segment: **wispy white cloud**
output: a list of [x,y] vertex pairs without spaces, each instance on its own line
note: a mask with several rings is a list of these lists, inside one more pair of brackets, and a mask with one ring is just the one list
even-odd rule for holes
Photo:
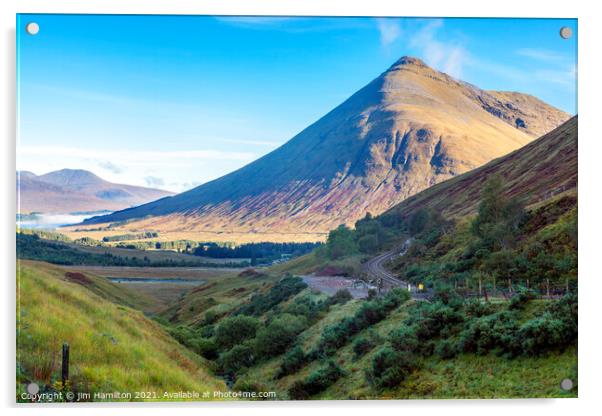
[[387,47],[398,39],[402,34],[402,29],[400,20],[396,18],[376,18],[377,27],[379,31],[380,35],[380,41],[382,46]]
[[159,177],[153,176],[146,176],[144,179],[147,185],[151,187],[161,187],[165,185],[165,183],[164,179]]
[[121,166],[115,164],[109,161],[97,161],[98,166],[104,169],[113,173],[118,174],[124,172],[125,169]]
[[571,66],[565,69],[542,69],[534,72],[533,77],[541,81],[544,81],[555,84],[570,87],[574,87],[575,85],[577,74],[577,66]]
[[560,61],[564,59],[563,55],[557,52],[543,49],[523,48],[516,51],[517,55],[541,61],[551,62],[555,62]]
[[178,192],[194,187],[192,178],[200,184],[224,175],[256,159],[258,155],[252,152],[205,150],[180,150],[172,151],[140,150],[124,148],[113,150],[98,148],[85,148],[62,146],[18,146],[18,170],[34,170],[40,174],[64,168],[83,169],[95,171],[94,167],[100,167],[99,161],[109,161],[113,165],[123,169],[119,172],[107,168],[106,164],[96,172],[101,177],[112,182],[144,186],[154,186]]
[[208,150],[159,151],[145,151],[122,149],[117,151],[102,149],[70,147],[52,146],[20,146],[18,150],[19,154],[23,156],[28,155],[42,155],[64,157],[74,157],[95,159],[99,158],[116,160],[117,161],[126,161],[131,164],[151,164],[156,161],[163,161],[171,159],[181,160],[182,159],[191,159],[200,161],[205,160],[225,160],[248,161],[252,160],[257,156],[253,153],[247,152]]
[[459,41],[446,41],[439,39],[439,31],[443,26],[443,20],[437,19],[428,23],[414,34],[410,39],[410,46],[418,50],[422,51],[423,58],[427,64],[452,76],[458,78],[462,77],[463,68],[469,58],[469,54],[465,48]]
[[225,23],[233,25],[249,27],[254,27],[279,26],[283,23],[288,22],[294,19],[294,17],[284,16],[216,16],[215,20]]
[[280,142],[263,140],[243,139],[235,139],[223,138],[218,140],[225,143],[246,144],[250,145],[259,146],[276,147],[281,145],[284,143]]

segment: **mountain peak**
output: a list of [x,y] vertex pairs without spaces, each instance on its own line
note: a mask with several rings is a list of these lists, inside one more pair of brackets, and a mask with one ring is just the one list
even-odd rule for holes
[[83,169],[63,169],[47,173],[38,177],[39,180],[60,186],[75,186],[79,187],[94,184],[100,184],[104,182],[103,180],[91,172]]
[[420,70],[428,69],[432,71],[432,68],[428,66],[425,62],[418,58],[410,56],[403,56],[390,66],[387,72],[394,71],[407,68],[414,68]]
[[403,56],[392,65],[393,67],[403,65],[413,65],[421,67],[427,67],[429,66],[425,64],[425,62],[418,58],[410,56]]

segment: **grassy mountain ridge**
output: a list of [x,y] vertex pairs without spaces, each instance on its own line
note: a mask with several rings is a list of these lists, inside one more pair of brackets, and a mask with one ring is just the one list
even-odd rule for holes
[[383,217],[397,214],[406,217],[423,208],[433,209],[448,217],[462,216],[476,211],[482,188],[489,177],[497,175],[503,178],[505,195],[512,197],[519,196],[525,199],[527,205],[538,203],[558,194],[577,189],[577,149],[578,119],[576,115],[565,123],[538,139],[515,151],[492,161],[483,166],[434,186],[402,202],[383,214]]
[[237,171],[174,197],[88,220],[89,223],[104,223],[135,219],[123,225],[124,229],[149,229],[174,232],[205,232],[210,231],[254,233],[275,232],[285,233],[314,232],[317,238],[342,222],[352,224],[368,212],[381,213],[406,198],[434,184],[474,168],[526,144],[541,132],[566,120],[568,115],[534,98],[514,93],[497,93],[485,91],[430,68],[417,58],[403,57],[382,74],[337,107],[276,150]]
[[[134,296],[122,287],[118,287],[103,279],[89,274],[67,272],[63,269],[43,263],[19,260],[18,264],[17,357],[17,396],[24,390],[24,383],[34,381],[41,385],[41,392],[59,391],[88,392],[156,392],[157,396],[147,400],[166,400],[163,396],[164,392],[175,392],[185,390],[207,391],[226,390],[225,385],[210,372],[206,361],[182,347],[165,332],[161,326],[145,317],[142,313],[123,304],[135,305],[141,301],[139,295]],[[70,385],[64,389],[60,384],[60,351],[63,341],[70,344]],[[125,401],[136,400],[135,397],[120,399]]]

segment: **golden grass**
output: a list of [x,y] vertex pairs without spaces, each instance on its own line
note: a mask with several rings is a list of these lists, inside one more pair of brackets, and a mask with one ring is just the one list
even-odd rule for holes
[[59,378],[60,352],[63,342],[70,344],[70,379],[74,390],[93,392],[136,392],[140,391],[155,392],[157,396],[154,400],[161,400],[165,392],[192,391],[203,392],[226,391],[224,383],[211,373],[205,360],[188,351],[167,334],[160,325],[148,319],[140,312],[110,301],[79,284],[70,282],[64,278],[64,271],[57,267],[35,262],[20,261],[18,269],[17,352],[17,362],[21,370],[19,389],[23,388],[22,382],[33,381],[44,384],[51,384]]
[[[130,267],[108,266],[63,266],[63,268],[73,271],[107,277],[142,277],[168,279],[173,278],[178,278],[190,280],[198,280],[200,285],[222,280],[223,278],[237,275],[241,269],[220,268],[156,267]],[[196,288],[196,286],[186,284],[170,283],[121,283],[116,286],[128,292],[135,298],[148,299],[144,304],[138,304],[135,308],[151,314],[161,313],[173,302],[181,298],[185,293]]]
[[[268,232],[227,231],[223,230],[217,231],[209,231],[192,229],[188,231],[179,230],[171,231],[172,223],[160,217],[148,219],[113,227],[109,230],[87,231],[83,227],[79,226],[61,228],[60,232],[74,239],[89,237],[101,241],[105,237],[137,232],[141,230],[150,231],[156,231],[160,233],[159,237],[144,240],[144,241],[163,242],[182,240],[187,240],[203,242],[235,242],[240,244],[247,243],[270,242],[280,243],[289,242],[321,242],[326,240],[328,234],[324,232],[279,232],[275,230]],[[109,226],[105,224],[94,224],[89,227],[94,229]]]

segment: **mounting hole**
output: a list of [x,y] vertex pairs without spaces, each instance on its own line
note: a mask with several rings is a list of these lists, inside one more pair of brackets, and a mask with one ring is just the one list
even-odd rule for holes
[[562,390],[569,391],[573,388],[573,381],[570,379],[567,378],[562,380],[560,386]]
[[572,37],[572,29],[569,27],[565,27],[567,26],[560,28],[560,34],[561,38],[566,39],[568,39]]
[[31,383],[27,385],[26,389],[29,394],[34,395],[38,393],[40,389],[38,384],[36,383]]
[[31,22],[26,25],[26,32],[30,35],[37,35],[39,32],[40,28],[38,23],[34,22]]

